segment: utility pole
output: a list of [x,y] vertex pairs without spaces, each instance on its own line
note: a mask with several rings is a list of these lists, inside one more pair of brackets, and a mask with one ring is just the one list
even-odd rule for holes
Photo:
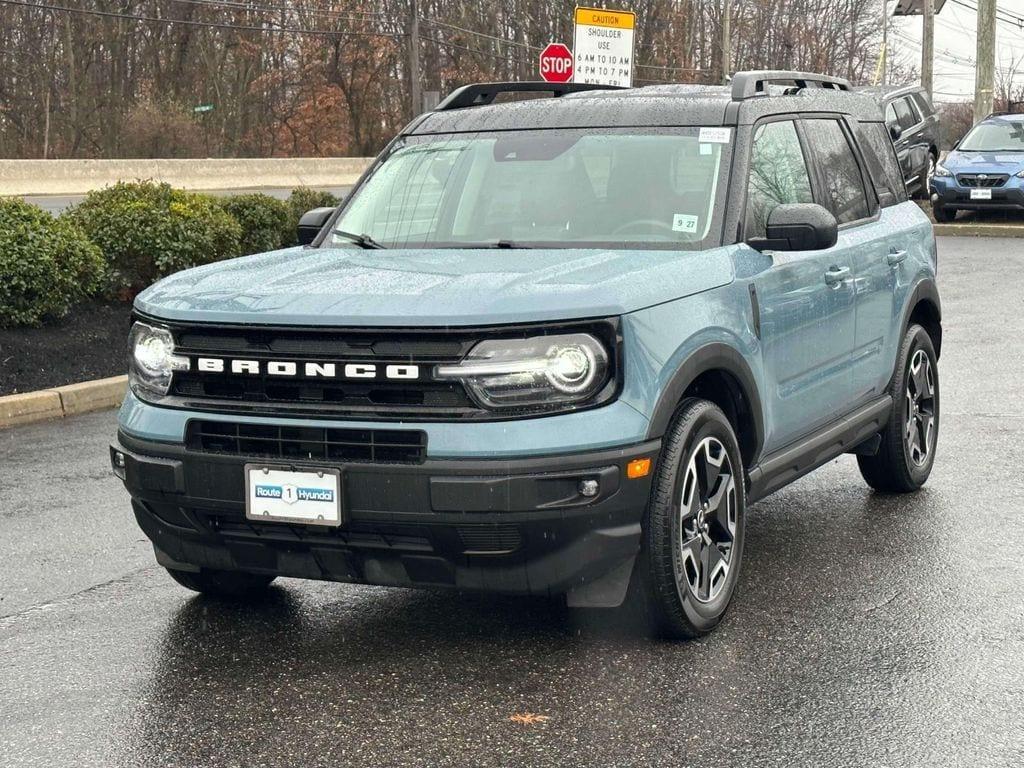
[[921,83],[930,100],[932,96],[933,84],[934,40],[934,0],[923,0],[923,22],[922,45],[921,76]]
[[410,16],[409,39],[409,59],[411,106],[411,116],[414,117],[420,114],[423,108],[421,90],[420,65],[419,59],[420,45],[418,7],[417,0],[409,0]]
[[728,83],[731,72],[731,0],[723,0],[722,33],[722,58],[721,62],[722,74],[722,84]]
[[880,79],[881,86],[887,85],[888,45],[888,29],[889,25],[888,10],[888,0],[882,0],[881,4],[882,20],[881,18],[882,28],[881,74]]
[[976,84],[974,107],[974,120],[975,124],[987,117],[993,110],[994,69],[995,65],[996,9],[996,0],[978,0],[977,21]]

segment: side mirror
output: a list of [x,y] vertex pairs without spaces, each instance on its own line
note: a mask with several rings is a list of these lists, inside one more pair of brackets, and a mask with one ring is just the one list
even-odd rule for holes
[[310,210],[303,214],[299,221],[297,229],[297,239],[299,245],[308,245],[312,243],[336,209],[332,207],[323,207]]
[[900,139],[902,135],[903,129],[898,125],[889,125],[888,128],[891,139],[894,142]]
[[836,244],[838,239],[838,223],[833,214],[820,205],[809,203],[779,204],[769,214],[766,226],[766,237],[750,244],[759,250],[792,251],[821,250],[830,248]]

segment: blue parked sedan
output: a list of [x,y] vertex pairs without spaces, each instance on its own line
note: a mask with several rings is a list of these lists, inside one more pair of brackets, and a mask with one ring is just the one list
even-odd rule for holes
[[1024,114],[991,116],[978,124],[955,146],[953,151],[936,167],[932,181],[932,203],[935,220],[939,222],[952,222],[957,210],[1005,210],[1024,211]]

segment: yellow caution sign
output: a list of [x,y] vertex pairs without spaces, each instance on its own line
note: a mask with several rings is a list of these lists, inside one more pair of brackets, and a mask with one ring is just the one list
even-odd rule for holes
[[576,7],[575,12],[575,23],[579,25],[607,27],[632,30],[635,26],[635,13],[626,11],[618,11],[585,7]]

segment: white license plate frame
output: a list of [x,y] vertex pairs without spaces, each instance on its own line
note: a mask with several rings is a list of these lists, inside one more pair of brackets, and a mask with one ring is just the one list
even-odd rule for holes
[[970,198],[972,201],[977,200],[992,200],[992,191],[990,188],[970,189]]
[[[274,464],[246,463],[244,467],[246,509],[245,514],[248,520],[260,522],[279,522],[295,524],[334,527],[342,525],[344,518],[342,503],[342,483],[340,469]],[[330,498],[326,498],[326,491],[330,491]],[[258,486],[264,488],[262,492],[257,491]]]

